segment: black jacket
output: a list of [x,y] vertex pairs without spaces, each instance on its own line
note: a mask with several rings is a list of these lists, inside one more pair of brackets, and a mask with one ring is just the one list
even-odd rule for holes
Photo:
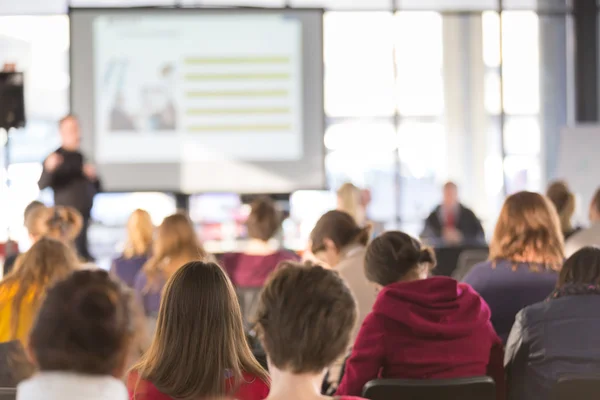
[[94,195],[100,191],[100,184],[99,180],[91,181],[83,174],[84,158],[81,152],[75,151],[75,152],[66,150],[61,147],[54,152],[63,157],[63,161],[54,171],[50,172],[44,168],[38,184],[40,189],[44,189],[48,187],[52,188],[54,192],[55,205],[69,206],[78,210],[85,218],[89,217],[92,208]]
[[517,316],[505,350],[505,362],[510,400],[546,400],[551,398],[551,390],[561,376],[594,376],[600,373],[600,295],[594,294],[586,295],[572,295],[537,303],[522,310]]
[[[458,218],[456,222],[456,229],[461,232],[465,241],[472,242],[485,241],[485,236],[483,228],[480,222],[472,210],[471,210],[461,204],[459,204]],[[438,206],[428,217],[425,222],[425,226],[421,236],[423,238],[436,240],[442,238],[443,223],[440,219],[440,214],[441,206]]]

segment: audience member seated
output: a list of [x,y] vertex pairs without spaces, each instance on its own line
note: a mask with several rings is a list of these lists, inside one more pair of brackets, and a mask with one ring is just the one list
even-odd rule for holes
[[566,243],[565,248],[566,256],[569,257],[584,247],[591,246],[600,246],[600,187],[596,192],[591,202],[589,210],[589,217],[591,225],[586,229],[584,229],[572,235]]
[[[17,258],[19,254],[18,253],[9,256],[5,259],[3,267],[3,276],[6,276],[12,269]],[[39,207],[45,207],[44,204],[38,201],[34,201],[27,205],[24,211],[24,224],[28,219],[28,218],[32,211]]]
[[575,200],[575,196],[569,189],[566,183],[562,181],[556,181],[549,185],[546,194],[555,207],[558,213],[562,232],[565,240],[581,229],[582,228],[574,228],[572,224],[572,220],[575,210],[576,201]]
[[22,344],[19,340],[13,340],[15,341],[0,343],[0,388],[14,388],[22,381],[32,376],[35,371],[35,368],[29,359]]
[[557,213],[551,202],[540,194],[529,192],[519,192],[508,197],[503,206],[490,244],[489,261],[476,265],[463,280],[472,286],[487,301],[492,313],[492,322],[498,334],[505,342],[514,322],[516,314],[525,307],[545,299],[555,287],[559,271],[564,260],[563,238]]
[[111,267],[111,273],[120,278],[128,287],[133,287],[135,282],[135,278],[149,258],[151,254],[152,243],[154,231],[154,227],[149,213],[145,210],[137,209],[131,215],[127,224],[127,239],[123,253],[120,257],[114,260]]
[[17,397],[20,400],[128,400],[127,390],[121,379],[124,375],[127,356],[133,335],[131,303],[126,288],[116,281],[112,280],[106,271],[96,270],[82,270],[75,273],[48,291],[30,336],[30,354],[39,371],[35,376],[19,385]]
[[77,257],[74,251],[61,242],[50,238],[41,238],[25,253],[18,258],[14,270],[0,282],[0,342],[19,340],[25,344],[36,315],[48,288],[58,281],[65,278],[79,267]]
[[[270,393],[266,400],[289,400],[293,399],[316,400],[333,399],[321,395],[320,388],[327,367],[346,353],[357,315],[356,303],[348,287],[336,273],[318,266],[296,264],[291,262],[286,262],[272,275],[262,293],[258,306],[257,331],[268,356],[269,366],[272,381]],[[336,399],[351,399],[343,396]]]
[[337,393],[343,395],[359,395],[368,381],[383,378],[421,379],[446,379],[489,375],[496,380],[499,400],[503,398],[504,380],[502,343],[496,334],[490,322],[490,311],[486,303],[471,287],[446,277],[428,277],[429,272],[435,265],[435,256],[432,249],[423,247],[417,240],[402,232],[387,232],[374,240],[366,251],[365,268],[367,276],[380,290],[374,307],[363,323],[346,366],[344,376]]
[[[373,287],[366,278],[364,270],[364,260],[366,249],[370,236],[370,227],[360,227],[350,215],[344,212],[335,210],[324,214],[319,220],[310,235],[311,251],[316,259],[335,269],[346,283],[355,297],[358,305],[358,324],[352,332],[350,345],[352,345],[362,322],[372,309],[376,295]],[[345,358],[346,354],[332,365],[328,374],[328,383],[334,390],[340,380]]]
[[422,239],[436,245],[457,245],[463,243],[481,243],[485,242],[485,236],[483,228],[480,222],[473,211],[472,211],[459,202],[457,185],[452,182],[447,182],[443,188],[443,202],[428,217],[425,222],[425,226],[421,235]]
[[[577,252],[565,262],[558,281],[558,287],[547,300],[527,307],[518,314],[509,338],[506,350],[506,364],[509,387],[509,399],[514,400],[545,400],[551,398],[551,390],[560,377],[587,377],[600,375],[600,313],[600,249],[588,247]],[[596,396],[590,393],[590,398]]]
[[130,399],[135,400],[202,399],[217,399],[230,397],[240,400],[264,400],[268,394],[268,377],[266,373],[254,358],[245,339],[241,312],[234,289],[225,272],[215,263],[191,262],[177,269],[167,283],[160,308],[156,333],[150,348],[130,373],[127,380]]
[[223,256],[222,262],[231,279],[234,286],[246,288],[261,288],[269,275],[280,262],[287,260],[298,260],[298,256],[293,252],[281,249],[270,241],[281,228],[282,215],[269,198],[259,198],[251,204],[251,211],[246,224],[248,233],[250,239],[243,253],[228,253]]
[[207,259],[208,255],[201,244],[197,236],[192,223],[188,217],[182,214],[175,214],[165,218],[157,230],[151,258],[146,263],[136,277],[134,287],[147,316],[155,318],[159,309],[162,290],[168,280],[181,266],[190,261]]
[[337,210],[347,213],[353,217],[358,225],[362,227],[367,224],[367,218],[366,209],[368,197],[368,192],[362,190],[350,182],[347,182],[340,187],[337,192]]

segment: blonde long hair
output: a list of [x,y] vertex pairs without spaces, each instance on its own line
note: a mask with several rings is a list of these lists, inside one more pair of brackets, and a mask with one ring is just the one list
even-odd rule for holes
[[363,224],[366,217],[364,207],[361,190],[356,186],[348,181],[340,187],[337,192],[338,204],[337,210],[343,211],[352,216],[359,225]]
[[150,214],[146,211],[141,209],[137,209],[130,215],[127,225],[127,240],[123,254],[125,258],[129,259],[138,256],[145,256],[150,254],[152,243],[154,228]]
[[505,259],[516,262],[526,262],[542,265],[547,268],[559,271],[564,260],[564,242],[558,215],[554,207],[547,198],[537,193],[523,191],[509,196],[504,202],[490,245],[490,260]]
[[56,282],[65,278],[72,272],[78,269],[79,263],[75,252],[60,240],[44,237],[39,240],[26,252],[17,259],[14,269],[0,283],[0,291],[17,287],[16,292],[12,301],[11,324],[11,335],[15,339],[19,326],[19,316],[22,304],[26,297],[31,293],[34,310],[39,308],[47,290]]
[[39,206],[35,208],[26,216],[25,223],[26,228],[31,236],[36,240],[43,237],[49,237],[63,242],[71,245],[75,239],[79,234],[83,225],[83,219],[80,213],[75,209],[71,207],[61,206],[51,207]]
[[173,261],[184,263],[195,260],[205,260],[208,255],[204,249],[197,236],[191,221],[186,215],[180,214],[175,214],[165,218],[157,230],[156,239],[153,245],[153,255],[144,266],[143,269],[148,279],[147,290],[155,288],[162,278],[167,280],[173,272]]
[[[268,383],[268,375],[253,356],[245,337],[240,307],[233,285],[221,267],[216,264],[197,261],[184,265],[176,271],[166,285],[158,316],[157,329],[151,346],[139,362],[131,369],[138,374],[138,381],[130,382],[130,387],[134,385],[134,399],[141,379],[149,381],[164,394],[172,398],[185,399],[225,398],[235,393],[236,387],[244,382],[243,373],[248,373]],[[228,387],[228,379],[226,375],[229,370],[234,387]]]

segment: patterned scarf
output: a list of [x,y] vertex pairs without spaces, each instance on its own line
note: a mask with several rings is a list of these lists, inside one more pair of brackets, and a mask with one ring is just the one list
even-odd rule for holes
[[555,289],[547,299],[547,301],[567,296],[584,295],[600,295],[600,285],[592,284],[566,284],[561,287],[556,289]]

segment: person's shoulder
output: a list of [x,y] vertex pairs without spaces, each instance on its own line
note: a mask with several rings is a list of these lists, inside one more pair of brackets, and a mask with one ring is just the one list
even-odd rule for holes
[[293,252],[292,250],[286,249],[281,249],[279,250],[278,250],[276,254],[277,254],[280,261],[300,261],[300,258],[297,253]]
[[463,213],[466,215],[476,218],[476,215],[474,211],[465,205],[461,203],[460,202],[460,207],[461,213]]
[[433,218],[437,218],[437,217],[439,213],[441,208],[441,204],[440,204],[436,206],[435,206],[433,210],[430,213],[427,218],[427,220],[429,220]]
[[134,279],[134,288],[137,289],[142,289],[147,285],[148,279],[146,274],[144,270],[140,270],[136,275]]
[[243,381],[239,386],[236,394],[236,398],[240,400],[263,400],[268,396],[269,392],[269,387],[268,383],[264,381],[259,377],[251,373],[244,372],[242,376]]
[[134,370],[130,372],[127,378],[126,385],[130,398],[134,400],[171,400],[170,397],[160,392],[150,381],[143,379],[139,376],[138,372]]

